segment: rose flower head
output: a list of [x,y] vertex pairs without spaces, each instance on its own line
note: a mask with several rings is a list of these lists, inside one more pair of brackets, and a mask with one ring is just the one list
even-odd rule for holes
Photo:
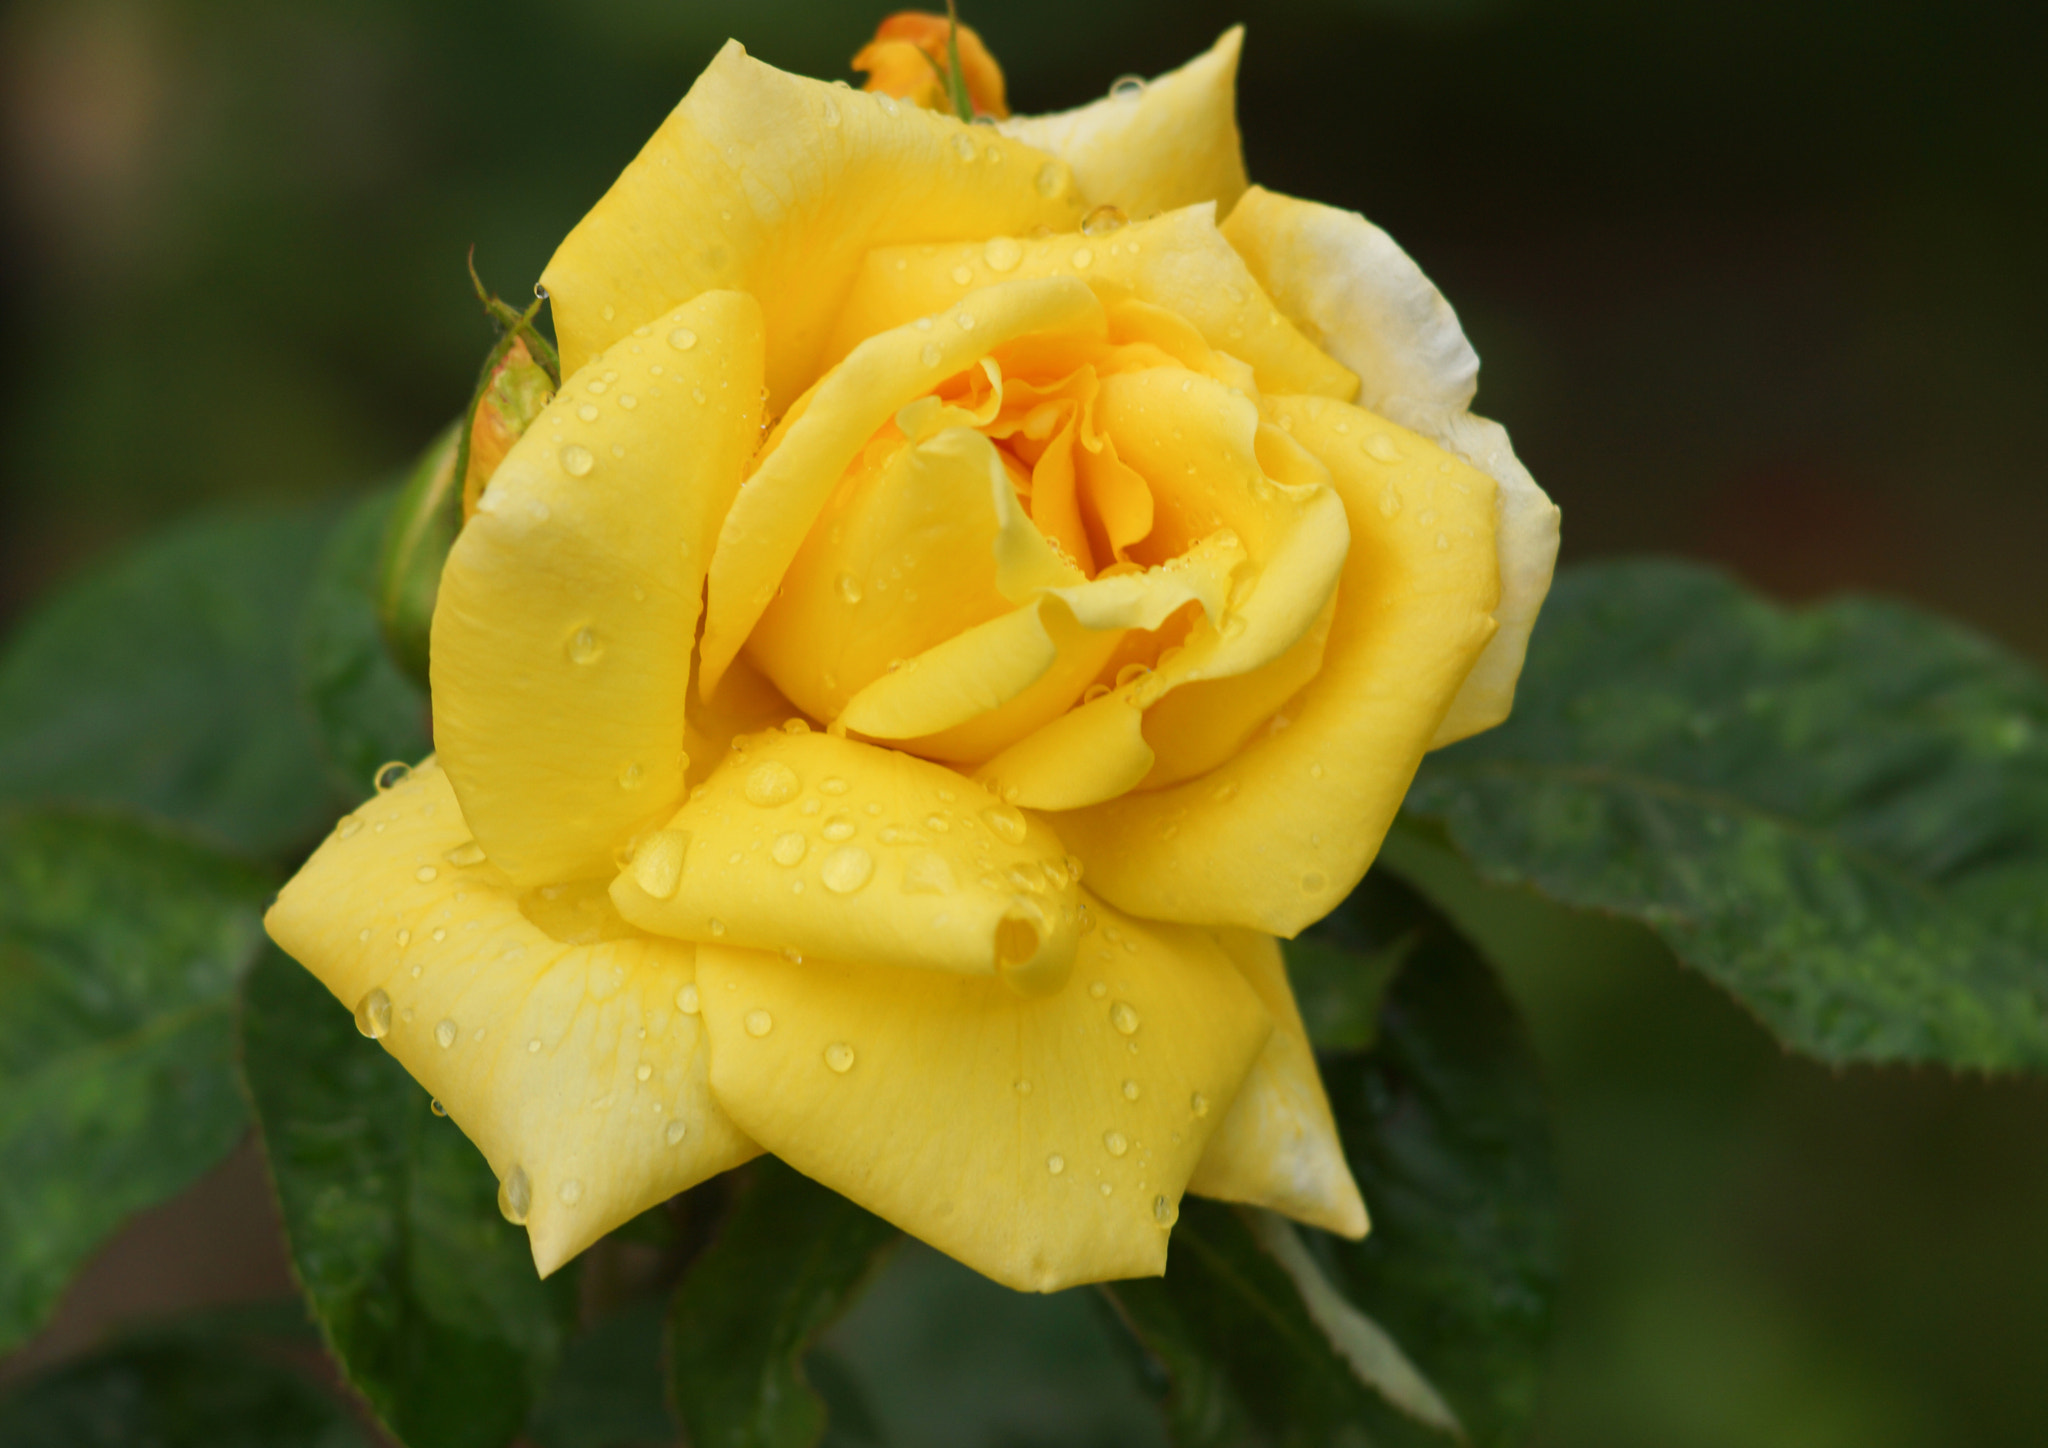
[[669,1195],[766,1152],[1002,1283],[1037,1290],[1162,1271],[1184,1191],[1263,1206],[1353,1237],[1366,1230],[1278,946],[1340,903],[1369,866],[1424,752],[1504,719],[1557,547],[1557,514],[1494,425],[1469,413],[1478,363],[1447,303],[1392,240],[1358,215],[1247,186],[1233,110],[1240,31],[1180,70],[1070,112],[968,125],[947,110],[778,72],[729,43],[546,267],[564,380],[492,470],[443,570],[430,636],[435,756],[342,821],[270,911],[268,928],[441,1103],[487,1158],[544,1274]]

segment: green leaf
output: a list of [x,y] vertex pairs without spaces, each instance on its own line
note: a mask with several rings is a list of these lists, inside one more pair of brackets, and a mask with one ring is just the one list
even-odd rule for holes
[[850,1303],[900,1236],[891,1226],[770,1157],[748,1168],[750,1179],[716,1242],[697,1259],[674,1297],[669,1324],[669,1381],[673,1400],[694,1448],[805,1448],[818,1442],[826,1428],[826,1407],[804,1378],[800,1363],[813,1342]]
[[233,848],[255,855],[273,855],[314,836],[332,813],[312,734],[295,697],[293,643],[301,605],[329,519],[323,510],[268,515],[220,514],[195,520],[155,537],[56,592],[18,629],[0,656],[0,799],[126,806],[184,823]]
[[[1827,1061],[1920,1061],[1983,1069],[2048,1068],[2048,684],[2015,657],[1959,627],[1895,604],[1851,598],[1792,613],[1757,600],[1720,575],[1680,564],[1636,561],[1565,573],[1547,603],[1510,722],[1428,759],[1408,800],[1413,814],[1442,822],[1452,843],[1491,881],[1529,883],[1558,902],[1644,921],[1681,957],[1729,991],[1789,1045]],[[1408,844],[1396,833],[1386,857],[1398,867]]]
[[[1325,1057],[1321,1065],[1350,1165],[1370,1210],[1373,1230],[1358,1244],[1316,1234],[1339,1288],[1393,1338],[1449,1403],[1476,1448],[1524,1443],[1533,1424],[1560,1274],[1561,1246],[1559,1192],[1538,1068],[1515,1011],[1484,961],[1452,927],[1403,884],[1375,870],[1345,905],[1340,924],[1367,953],[1406,941],[1405,961],[1385,996],[1376,1046],[1368,1053]],[[1372,1437],[1382,1447],[1444,1440],[1373,1404]]]
[[1182,1448],[1322,1448],[1329,1444],[1367,1442],[1358,1428],[1372,1408],[1368,1393],[1310,1315],[1294,1282],[1277,1261],[1263,1250],[1237,1209],[1189,1197],[1184,1200],[1165,1277],[1108,1283],[1103,1289],[1165,1374],[1165,1409],[1173,1441]]
[[393,760],[414,763],[430,751],[427,695],[400,669],[388,650],[377,618],[375,596],[380,550],[398,490],[384,490],[360,502],[333,532],[313,578],[297,641],[300,688],[333,789],[351,803],[373,794],[372,776],[379,766]]
[[232,1344],[173,1336],[132,1340],[31,1379],[0,1398],[0,1441],[12,1448],[362,1448],[366,1439],[340,1404],[289,1367]]
[[666,1402],[662,1371],[663,1333],[666,1309],[661,1297],[647,1296],[635,1299],[588,1327],[568,1344],[558,1370],[534,1410],[525,1432],[539,1448],[662,1448],[676,1441],[677,1431]]
[[178,1193],[222,1158],[242,1135],[247,1121],[233,1062],[232,1004],[235,981],[260,947],[262,905],[272,885],[249,868],[139,822],[59,813],[0,813],[0,1162],[0,1352],[34,1333],[85,1259],[131,1214]]
[[1532,1423],[1556,1288],[1560,1247],[1556,1181],[1533,1059],[1507,1001],[1477,953],[1407,887],[1375,871],[1315,936],[1315,959],[1337,992],[1333,959],[1347,953],[1357,966],[1357,997],[1376,1003],[1379,1019],[1372,1049],[1328,1054],[1320,1060],[1350,1164],[1372,1213],[1373,1231],[1359,1244],[1196,1199],[1185,1200],[1164,1279],[1109,1284],[1105,1289],[1163,1374],[1166,1412],[1175,1442],[1187,1448],[1229,1445],[1447,1444],[1452,1438],[1417,1419],[1440,1418],[1439,1395],[1475,1446],[1497,1448],[1525,1441]]
[[568,1274],[544,1283],[535,1274],[525,1236],[497,1214],[495,1181],[479,1154],[451,1123],[430,1113],[427,1097],[394,1058],[356,1033],[352,1017],[312,976],[275,950],[265,950],[245,983],[241,1021],[242,1060],[297,1272],[332,1352],[379,1419],[410,1448],[479,1448],[506,1443],[517,1433],[557,1360],[574,1306]]
[[407,677],[424,687],[428,680],[431,625],[442,569],[463,522],[461,460],[467,457],[468,433],[458,422],[438,433],[415,461],[390,509],[371,566],[370,587],[373,607],[391,655]]

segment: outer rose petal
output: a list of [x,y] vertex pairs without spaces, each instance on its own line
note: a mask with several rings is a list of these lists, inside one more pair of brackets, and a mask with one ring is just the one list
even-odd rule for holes
[[1278,398],[1267,403],[1298,441],[1327,465],[1350,526],[1350,540],[1321,671],[1260,738],[1202,777],[1054,816],[1060,834],[1085,862],[1091,886],[1125,910],[1155,919],[1237,926],[1290,937],[1334,908],[1363,876],[1449,703],[1493,632],[1500,583],[1491,541],[1496,517],[1492,480],[1417,436],[1346,404],[1315,398]]
[[817,376],[824,339],[862,257],[873,246],[906,241],[944,241],[1074,225],[1081,209],[1064,166],[1010,138],[884,96],[870,97],[766,67],[729,41],[614,185],[564,241],[545,271],[565,367],[572,370],[626,331],[706,289],[728,287],[753,293],[766,310],[771,412],[778,412]]
[[[445,564],[432,630],[431,662],[436,740],[472,829],[493,862],[522,884],[538,884],[615,869],[613,853],[638,824],[670,812],[681,793],[689,660],[710,544],[756,437],[762,337],[759,307],[745,294],[717,291],[672,311],[643,339],[629,336],[569,380],[503,461]],[[671,335],[694,339],[679,350]]]
[[1491,475],[1500,484],[1498,540],[1503,594],[1496,615],[1500,628],[1431,740],[1432,749],[1491,727],[1507,717],[1531,631],[1550,583],[1559,541],[1559,512],[1515,456],[1504,429],[1467,411],[1476,390],[1479,363],[1447,301],[1387,234],[1354,213],[1251,188],[1222,228],[1285,314],[1362,379],[1358,403],[1430,438]]
[[[380,1042],[439,1100],[503,1180],[523,1173],[527,1226],[537,1269],[546,1276],[606,1232],[656,1203],[759,1153],[718,1108],[706,1086],[706,1041],[698,1019],[677,1005],[696,973],[691,947],[633,932],[606,907],[602,893],[520,891],[490,864],[455,865],[470,834],[445,776],[432,761],[349,817],[284,888],[265,920],[272,938],[316,975],[346,1005],[388,1027]],[[508,1181],[500,1200],[520,1195]]]
[[1022,991],[1056,990],[1071,970],[1081,927],[1080,897],[1061,842],[1050,828],[939,765],[891,750],[820,734],[773,731],[737,742],[747,746],[697,789],[666,830],[649,837],[611,890],[621,914],[647,930],[683,939],[842,957],[901,967],[1002,977]]
[[1082,194],[1093,204],[1114,204],[1137,219],[1200,202],[1213,202],[1226,212],[1247,186],[1235,113],[1235,81],[1244,30],[1234,26],[1207,52],[1178,69],[1154,80],[1136,100],[1113,95],[1076,109],[1048,115],[1016,117],[999,125],[1002,131],[1070,163]]
[[728,1111],[789,1164],[1001,1283],[1022,1290],[1050,1291],[1085,1282],[1160,1273],[1184,1183],[1273,1026],[1259,1001],[1212,940],[1197,932],[1128,919],[1095,903],[1104,928],[1088,937],[1078,970],[1056,995],[1023,1001],[996,982],[934,972],[842,965],[711,946],[699,950],[705,1023],[714,1041],[712,1086]]
[[1273,937],[1246,931],[1222,931],[1216,937],[1270,1012],[1277,1026],[1200,1161],[1188,1187],[1199,1195],[1265,1207],[1349,1238],[1361,1238],[1368,1229],[1367,1211],[1347,1164],[1304,1025],[1287,978],[1279,944]]

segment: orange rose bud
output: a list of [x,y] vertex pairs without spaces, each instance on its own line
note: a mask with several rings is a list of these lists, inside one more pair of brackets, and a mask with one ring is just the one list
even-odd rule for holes
[[542,364],[534,359],[523,337],[514,335],[499,356],[480,391],[473,413],[462,493],[463,521],[474,515],[481,493],[504,457],[553,394],[555,384]]
[[[853,59],[852,68],[867,75],[864,90],[887,94],[932,110],[950,112],[953,108],[948,96],[948,40],[955,23],[946,16],[908,10],[887,17],[878,28],[875,37]],[[976,32],[965,24],[957,24],[957,46],[962,74],[974,115],[1001,119],[1009,117],[1003,72]]]

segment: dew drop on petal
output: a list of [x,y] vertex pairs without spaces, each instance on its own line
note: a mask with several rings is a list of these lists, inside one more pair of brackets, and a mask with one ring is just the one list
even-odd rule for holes
[[1194,1115],[1199,1118],[1206,1117],[1211,1107],[1207,1097],[1201,1092],[1196,1091],[1191,1098],[1191,1108]]
[[664,1139],[668,1145],[673,1146],[680,1144],[686,1136],[688,1128],[685,1122],[679,1119],[671,1119],[664,1129]]
[[743,1025],[748,1034],[756,1038],[764,1037],[773,1030],[773,1016],[764,1009],[757,1008],[748,1012],[743,1019]]
[[449,850],[444,857],[450,863],[458,867],[469,867],[483,862],[486,857],[484,851],[473,839]]
[[1006,843],[1020,846],[1027,838],[1028,828],[1022,815],[1011,807],[993,807],[983,812],[982,817],[993,834]]
[[1117,1002],[1111,1009],[1110,1016],[1111,1022],[1116,1031],[1125,1036],[1133,1035],[1138,1029],[1140,1022],[1138,1014],[1127,1002]]
[[1114,205],[1100,205],[1089,211],[1081,221],[1081,230],[1084,235],[1095,237],[1107,235],[1123,228],[1128,223],[1128,218],[1121,208]]
[[1022,257],[1022,247],[1015,239],[1008,237],[996,237],[986,242],[983,248],[983,260],[991,269],[1000,273],[1013,270],[1019,263]]
[[1066,1165],[1065,1159],[1062,1154],[1054,1153],[1047,1158],[1047,1166],[1050,1173],[1056,1176],[1064,1172]]
[[1034,183],[1039,195],[1049,199],[1058,197],[1067,187],[1066,168],[1057,161],[1047,161],[1036,174]]
[[863,888],[872,877],[874,870],[873,857],[859,845],[846,845],[835,851],[825,859],[820,868],[821,879],[827,888],[837,894],[852,894]]
[[786,867],[793,867],[802,861],[808,849],[808,841],[801,832],[790,831],[777,835],[771,847],[771,856],[777,864]]
[[668,335],[669,346],[679,351],[687,351],[695,347],[698,341],[697,334],[688,327],[676,327]]
[[430,883],[438,877],[438,868],[432,865],[424,865],[415,870],[415,879],[421,883]]
[[781,761],[769,760],[757,765],[748,775],[744,785],[744,795],[750,803],[760,807],[772,807],[786,803],[800,792],[800,783],[794,771]]
[[1141,100],[1148,90],[1148,83],[1144,77],[1133,74],[1127,74],[1114,81],[1109,89],[1110,98],[1119,102],[1129,103]]
[[694,983],[687,983],[676,992],[675,1000],[676,1008],[684,1014],[695,1015],[700,1011],[699,987]]
[[1132,1079],[1126,1079],[1122,1084],[1122,1094],[1126,1100],[1135,1101],[1140,1097],[1140,1088],[1138,1082]]
[[580,477],[588,475],[593,469],[595,459],[593,454],[586,448],[579,444],[571,443],[562,448],[559,457],[563,470],[573,476]]
[[349,839],[361,830],[363,822],[359,817],[352,815],[342,817],[335,832],[338,839]]
[[[844,602],[850,605],[859,603],[864,595],[860,581],[850,573],[841,573],[836,580],[837,591]],[[926,365],[931,365],[936,362],[935,349],[928,346],[926,350],[935,354],[926,359]]]
[[390,1030],[392,1006],[389,996],[382,988],[373,988],[360,999],[354,1011],[356,1025],[361,1035],[374,1040],[383,1038]]
[[1129,1145],[1127,1138],[1120,1132],[1115,1130],[1104,1132],[1103,1141],[1105,1149],[1114,1157],[1120,1158],[1127,1153]]
[[412,772],[410,766],[400,761],[393,761],[380,766],[373,776],[373,784],[379,794],[385,793],[406,782]]
[[590,627],[582,627],[571,635],[566,646],[568,657],[578,665],[594,664],[603,654],[604,646]]
[[568,1178],[559,1185],[557,1196],[564,1206],[574,1207],[581,1199],[583,1194],[583,1185],[579,1178]]
[[523,1167],[515,1166],[500,1183],[497,1200],[501,1216],[514,1225],[525,1225],[531,1205],[531,1183]]
[[823,1054],[825,1063],[832,1072],[843,1075],[852,1068],[855,1060],[855,1053],[851,1046],[843,1042],[833,1042],[826,1047]]
[[1154,1199],[1152,1211],[1156,1223],[1161,1227],[1170,1228],[1177,1222],[1178,1214],[1177,1206],[1164,1195],[1157,1195]]
[[458,1027],[452,1019],[443,1018],[434,1028],[434,1037],[438,1046],[445,1050],[451,1048],[458,1036]]
[[438,1098],[430,1098],[430,1111],[437,1117],[447,1117],[448,1111]]

